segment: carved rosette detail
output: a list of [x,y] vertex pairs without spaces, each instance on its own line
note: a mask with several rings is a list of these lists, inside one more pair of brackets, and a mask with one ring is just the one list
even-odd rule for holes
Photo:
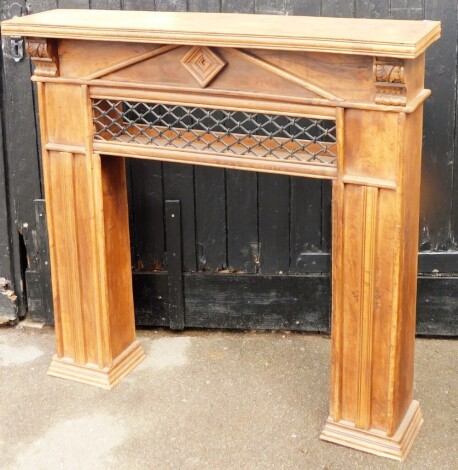
[[58,59],[56,41],[39,38],[27,39],[27,52],[31,59],[35,67],[34,73],[36,76],[57,77],[58,75]]
[[226,62],[208,47],[195,46],[191,48],[181,61],[183,65],[196,80],[202,88],[204,88],[209,85],[212,80],[218,75],[225,66]]
[[373,73],[376,90],[375,102],[379,104],[397,106],[405,106],[407,102],[405,82],[405,73],[404,62],[402,59],[390,58],[374,58]]

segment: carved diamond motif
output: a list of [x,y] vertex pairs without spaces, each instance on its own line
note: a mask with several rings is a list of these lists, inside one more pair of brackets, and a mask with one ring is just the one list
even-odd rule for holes
[[226,65],[226,62],[210,49],[207,47],[196,46],[191,48],[181,61],[184,66],[197,81],[202,88],[206,87]]

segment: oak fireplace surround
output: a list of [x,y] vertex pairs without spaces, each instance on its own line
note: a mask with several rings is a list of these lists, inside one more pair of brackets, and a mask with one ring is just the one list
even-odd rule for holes
[[37,83],[50,246],[57,349],[48,374],[110,389],[145,357],[135,337],[124,158],[139,158],[328,179],[332,180],[332,336],[330,413],[321,435],[322,439],[391,458],[404,459],[423,421],[419,406],[412,396],[414,347],[422,117],[423,103],[431,92],[424,89],[424,51],[441,35],[438,21],[403,21],[185,13],[55,10],[2,22],[2,35],[26,37],[26,50],[35,66],[33,81]]

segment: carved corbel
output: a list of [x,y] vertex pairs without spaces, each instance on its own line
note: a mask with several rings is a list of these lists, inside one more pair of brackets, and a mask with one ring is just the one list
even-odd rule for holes
[[42,38],[28,38],[26,49],[35,67],[34,74],[38,76],[53,77],[57,77],[59,73],[58,69],[58,65],[57,42],[54,40],[50,40]]
[[405,82],[405,76],[404,59],[389,58],[380,58],[374,57],[373,74],[375,83],[376,91],[375,101],[377,104],[399,106],[405,106],[407,102]]

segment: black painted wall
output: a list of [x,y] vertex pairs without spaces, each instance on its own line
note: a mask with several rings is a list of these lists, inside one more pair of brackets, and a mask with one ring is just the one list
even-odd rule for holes
[[[325,331],[329,329],[330,203],[330,184],[316,180],[134,160],[127,162],[130,191],[132,255],[137,323],[148,326],[169,324],[167,243],[173,241],[174,233],[167,233],[165,221],[165,200],[179,200],[181,209],[182,253],[186,326],[273,328]],[[458,312],[454,300],[458,293],[458,225],[458,145],[456,127],[457,103],[457,1],[452,0],[357,0],[346,2],[335,0],[58,0],[4,0],[2,18],[8,17],[10,4],[18,3],[36,12],[52,8],[88,8],[189,11],[210,11],[327,16],[442,20],[442,39],[428,50],[426,86],[434,91],[426,104],[425,115],[420,240],[420,273],[418,311],[420,334],[458,335]],[[3,119],[4,153],[0,153],[0,250],[0,275],[10,279],[18,295],[17,310],[23,316],[28,305],[32,318],[51,320],[48,253],[36,125],[34,91],[29,81],[31,65],[27,59],[17,64],[5,57],[3,67]],[[240,292],[240,302],[232,302],[225,291],[236,285]],[[302,304],[293,304],[300,297]],[[8,315],[15,316],[10,307]]]

